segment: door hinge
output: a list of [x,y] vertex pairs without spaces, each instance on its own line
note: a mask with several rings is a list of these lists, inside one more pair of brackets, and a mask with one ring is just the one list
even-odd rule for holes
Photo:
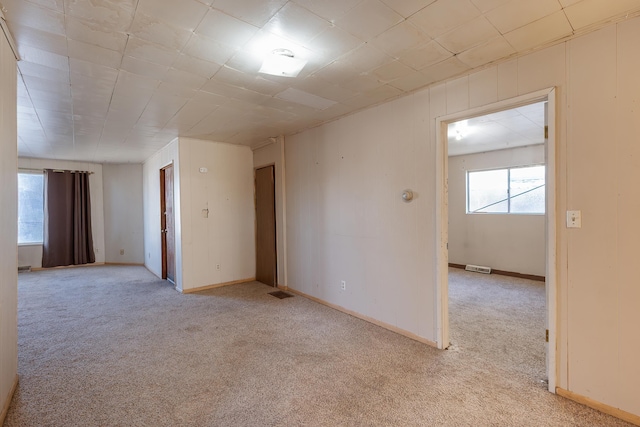
[[547,328],[545,335],[545,341],[548,342],[549,342],[549,331]]

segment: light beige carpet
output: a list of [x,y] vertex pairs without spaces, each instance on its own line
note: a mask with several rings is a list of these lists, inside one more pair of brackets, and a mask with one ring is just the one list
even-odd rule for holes
[[[539,329],[540,309],[521,293],[540,293],[541,285],[523,281],[477,284],[472,273],[453,271],[451,279],[451,313],[453,349],[443,352],[302,298],[278,299],[267,294],[274,289],[258,283],[242,284],[191,295],[181,295],[141,267],[92,267],[19,274],[19,385],[4,426],[484,426],[624,426],[628,424],[548,393],[540,381],[544,371],[542,346],[530,339],[532,323]],[[482,304],[488,298],[502,301],[490,310]]]

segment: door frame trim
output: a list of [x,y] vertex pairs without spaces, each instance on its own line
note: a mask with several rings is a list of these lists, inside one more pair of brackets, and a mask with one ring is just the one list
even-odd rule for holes
[[557,304],[558,293],[557,288],[558,273],[557,258],[557,199],[558,195],[557,134],[557,110],[556,87],[551,87],[512,98],[436,118],[436,237],[437,241],[436,256],[436,342],[439,349],[446,349],[449,345],[448,278],[448,156],[447,125],[452,122],[526,105],[539,101],[548,101],[548,137],[545,148],[546,180],[546,321],[549,332],[549,341],[547,347],[547,359],[546,366],[548,378],[548,391],[555,393],[558,375],[557,354],[558,341]]
[[[165,170],[170,167],[173,168],[174,176],[174,185],[175,183],[175,166],[173,161],[159,168],[160,190],[160,209],[161,255],[161,278],[175,283],[175,280],[173,281],[167,277],[167,256],[166,233],[162,232],[166,227],[166,218],[163,211],[166,206],[165,191]],[[175,221],[175,196],[174,198],[174,223]],[[174,248],[174,257],[175,255],[175,246]]]

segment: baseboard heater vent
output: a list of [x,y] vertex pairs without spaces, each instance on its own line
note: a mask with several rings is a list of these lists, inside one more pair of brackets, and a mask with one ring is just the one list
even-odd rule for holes
[[491,269],[490,267],[474,265],[466,265],[465,268],[466,271],[476,272],[485,274],[489,274],[491,273]]

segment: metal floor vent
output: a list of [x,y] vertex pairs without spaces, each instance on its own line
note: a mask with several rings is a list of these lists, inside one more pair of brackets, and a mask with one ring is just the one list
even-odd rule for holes
[[279,299],[285,299],[283,298],[293,297],[293,295],[285,292],[283,291],[273,291],[275,292],[270,292],[269,295],[271,295]]
[[485,274],[489,274],[491,273],[491,269],[490,267],[474,265],[466,265],[465,268],[466,271],[476,272]]

